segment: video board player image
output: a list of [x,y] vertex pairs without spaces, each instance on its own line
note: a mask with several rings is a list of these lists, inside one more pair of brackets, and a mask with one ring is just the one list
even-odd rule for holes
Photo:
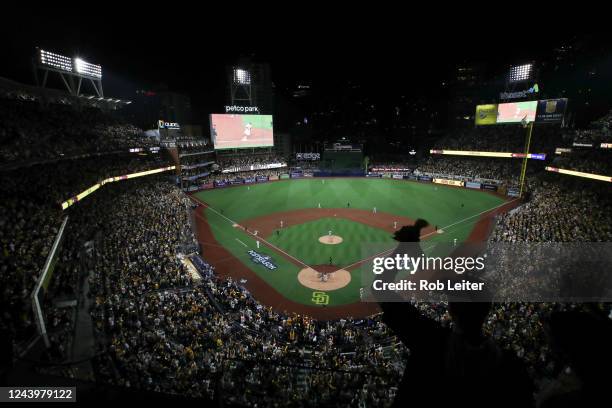
[[215,149],[249,148],[256,147],[270,147],[274,145],[273,140],[273,120],[272,115],[248,115],[226,114],[210,114],[211,136]]

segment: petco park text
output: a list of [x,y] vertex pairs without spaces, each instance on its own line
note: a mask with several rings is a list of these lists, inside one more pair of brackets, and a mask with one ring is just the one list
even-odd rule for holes
[[433,281],[423,280],[418,280],[418,288],[417,286],[417,282],[408,280],[401,280],[398,282],[384,282],[381,280],[375,280],[372,285],[373,289],[376,291],[412,291],[416,290],[431,291],[482,291],[484,283],[480,282],[472,282],[468,280],[463,280],[455,282],[448,280],[444,282],[440,280]]

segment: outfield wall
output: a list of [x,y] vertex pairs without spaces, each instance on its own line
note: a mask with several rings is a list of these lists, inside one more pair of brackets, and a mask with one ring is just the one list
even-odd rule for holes
[[348,174],[340,176],[334,173],[319,172],[295,172],[282,174],[278,177],[270,176],[262,176],[243,178],[238,178],[214,181],[213,183],[205,183],[200,185],[197,189],[188,191],[191,193],[214,188],[221,188],[273,181],[316,177],[325,178],[343,177],[388,179],[412,181],[414,182],[439,184],[447,186],[476,190],[482,190],[510,197],[518,197],[518,190],[514,188],[504,189],[498,185],[490,182],[481,182],[457,180],[452,178],[436,177],[423,174],[419,175],[411,174],[407,175],[397,174],[387,174],[372,173],[356,175]]

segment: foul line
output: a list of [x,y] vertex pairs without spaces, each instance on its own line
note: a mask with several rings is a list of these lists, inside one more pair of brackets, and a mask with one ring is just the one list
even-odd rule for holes
[[246,230],[246,228],[222,214],[214,208],[207,204],[192,196],[189,196],[193,199],[229,222],[234,225],[234,224],[241,228],[243,232],[249,235],[255,239],[260,241],[275,250],[301,265],[307,268],[314,269],[302,261],[289,254],[283,250],[274,245],[262,238]]
[[[301,265],[309,268],[314,269],[300,260],[287,253],[281,249],[253,234],[236,222],[228,218],[206,203],[192,196],[189,197],[200,204],[211,210],[228,221],[241,227],[243,231],[261,241],[270,247],[280,252]],[[440,228],[444,230],[455,226],[464,222],[512,203],[521,199],[519,198],[515,198],[511,200],[463,219],[448,225]],[[343,269],[348,270],[348,269],[358,265],[376,257],[385,255],[393,251],[395,249],[391,249],[363,259],[352,264],[341,268],[334,272],[337,272]],[[436,233],[436,231],[431,232],[420,236],[421,240],[422,239]]]
[[239,243],[246,247],[248,247],[247,245],[237,238],[235,238]]
[[[447,229],[462,223],[473,218],[497,209],[504,206],[512,203],[515,201],[519,200],[519,198],[514,199],[506,202],[499,205],[483,211],[446,226],[440,229]],[[391,249],[374,255],[363,259],[354,263],[343,268],[347,270],[350,268],[358,265],[376,257],[385,255],[393,251],[395,249]],[[436,233],[435,229],[434,231],[420,236],[421,240],[422,239]],[[432,247],[426,248],[428,249]]]

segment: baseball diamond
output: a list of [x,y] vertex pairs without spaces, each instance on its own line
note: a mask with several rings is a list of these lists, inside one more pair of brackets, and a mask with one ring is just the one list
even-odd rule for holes
[[[197,192],[191,197],[202,206],[197,212],[198,238],[202,251],[220,274],[246,281],[246,286],[259,301],[280,310],[302,312],[321,319],[345,316],[366,316],[377,310],[375,305],[360,302],[359,266],[367,258],[376,254],[363,251],[371,243],[390,251],[396,246],[392,234],[403,225],[411,225],[417,216],[428,219],[431,225],[422,231],[422,238],[438,242],[481,240],[487,237],[492,215],[512,207],[514,202],[492,193],[398,180],[357,178],[328,178],[324,184],[318,178],[280,181]],[[274,270],[254,261],[250,250],[266,257],[274,266]],[[327,301],[322,304],[313,294],[314,290],[326,293]]]

